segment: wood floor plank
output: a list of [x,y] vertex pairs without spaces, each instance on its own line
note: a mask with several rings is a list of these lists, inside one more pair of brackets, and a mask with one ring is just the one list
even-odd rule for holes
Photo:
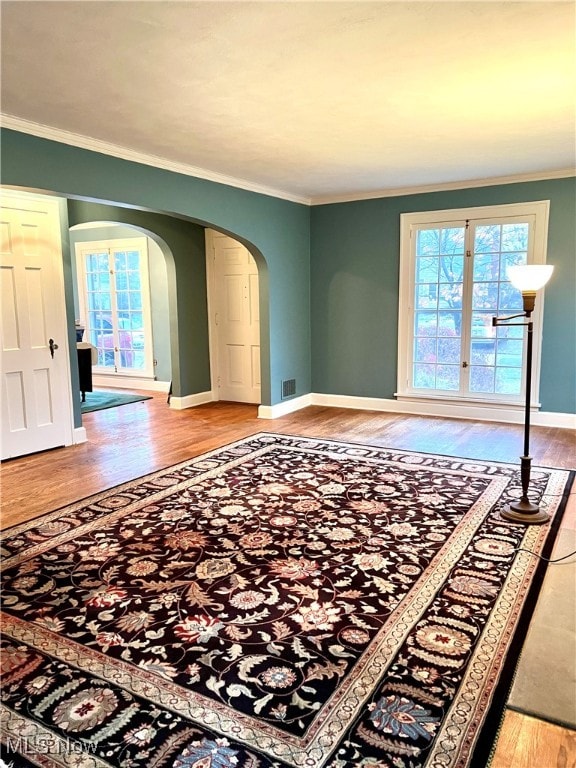
[[[3,463],[0,469],[1,489],[1,527],[8,527],[114,486],[259,432],[274,432],[357,442],[371,445],[481,459],[518,463],[523,439],[523,426],[395,414],[313,406],[274,420],[257,419],[257,406],[219,402],[181,411],[170,409],[163,394],[154,394],[151,400],[85,414],[83,421],[89,439],[86,443],[14,459]],[[491,768],[576,768],[576,732],[507,710]],[[532,427],[531,448],[534,465],[576,468],[576,432],[566,429]],[[574,487],[563,527],[576,529],[576,498]]]
[[496,751],[489,768],[574,768],[576,764],[576,732],[572,730],[555,725],[509,710],[505,715]]

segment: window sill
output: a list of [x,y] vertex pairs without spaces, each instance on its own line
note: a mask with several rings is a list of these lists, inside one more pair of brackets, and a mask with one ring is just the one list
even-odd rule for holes
[[155,376],[149,373],[145,373],[138,371],[121,371],[115,372],[103,367],[93,366],[93,374],[100,376],[106,376],[112,378],[122,378],[120,377],[147,380],[155,380]]
[[[395,393],[394,396],[399,402],[407,402],[422,403],[430,401],[453,406],[472,406],[482,408],[503,408],[520,411],[525,409],[525,402],[517,400],[508,400],[492,398],[478,398],[456,395],[453,396],[419,392],[417,393]],[[538,402],[532,402],[530,406],[532,411],[538,411],[542,405]]]

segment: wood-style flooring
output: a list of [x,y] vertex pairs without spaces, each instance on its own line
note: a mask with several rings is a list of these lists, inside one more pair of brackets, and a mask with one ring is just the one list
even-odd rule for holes
[[[257,406],[226,403],[215,403],[181,411],[170,409],[163,394],[155,394],[151,400],[86,414],[82,417],[88,439],[86,443],[14,459],[1,466],[1,527],[5,528],[145,474],[171,465],[246,436],[265,431],[345,440],[374,445],[488,460],[516,462],[522,448],[523,430],[521,426],[413,416],[313,406],[274,420],[257,419]],[[507,710],[502,725],[490,768],[576,768],[576,731]],[[531,433],[531,452],[535,464],[564,468],[576,468],[576,434],[573,430],[533,427]],[[576,489],[573,490],[562,528],[576,529]],[[554,558],[565,554],[555,551]]]

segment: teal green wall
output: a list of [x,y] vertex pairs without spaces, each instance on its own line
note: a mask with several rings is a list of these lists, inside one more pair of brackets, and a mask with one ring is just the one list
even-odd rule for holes
[[576,209],[575,178],[483,187],[318,206],[311,209],[311,263],[313,392],[392,399],[397,388],[397,358],[400,213],[544,200],[550,200],[548,263],[556,265],[554,275],[546,290],[543,335],[540,396],[543,411],[576,413],[576,242],[575,227]]
[[[102,201],[114,205],[165,214],[227,233],[247,246],[259,265],[260,293],[262,404],[273,405],[281,400],[281,380],[296,378],[296,396],[309,392],[311,383],[310,326],[310,211],[307,206],[120,159],[17,132],[3,129],[0,143],[2,183],[6,185],[51,192],[63,197],[89,201]],[[190,286],[199,285],[195,259],[177,261],[169,269],[169,282],[172,268],[176,287],[176,303],[171,312],[171,323],[176,323],[180,347],[173,350],[179,365],[173,365],[173,376],[180,381],[180,397],[209,389],[206,373],[207,334],[203,341],[197,337],[196,348],[182,347],[183,338],[198,321],[198,296]],[[195,250],[201,247],[199,237],[191,243]],[[200,355],[204,355],[204,364],[198,365]],[[175,222],[172,233],[177,237]]]
[[[170,309],[173,375],[183,397],[209,388],[207,321],[204,309],[205,293],[200,253],[201,228],[206,225],[235,237],[249,248],[259,264],[261,297],[262,403],[278,404],[282,379],[296,378],[298,395],[310,392],[372,397],[392,398],[396,388],[400,213],[543,200],[550,200],[548,261],[557,267],[546,292],[540,397],[543,410],[570,413],[576,412],[576,236],[575,229],[576,191],[574,178],[483,187],[319,206],[313,208],[115,158],[3,129],[2,134],[2,184],[51,191],[66,197],[115,202],[113,207],[148,219],[139,225],[151,230],[148,210],[158,213],[153,230],[173,248],[177,240],[190,252],[168,263],[168,277],[175,289]],[[70,201],[71,224],[84,220],[106,219],[102,212],[88,211],[88,202]],[[196,230],[183,235],[180,227],[191,222],[199,225]],[[138,226],[133,219],[113,218]]]

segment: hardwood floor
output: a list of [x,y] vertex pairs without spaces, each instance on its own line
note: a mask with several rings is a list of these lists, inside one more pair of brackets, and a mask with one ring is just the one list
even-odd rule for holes
[[[86,414],[83,421],[89,442],[75,446],[57,449],[5,462],[0,469],[2,485],[1,526],[7,527],[145,474],[171,465],[246,436],[265,431],[346,440],[361,443],[481,459],[516,462],[522,447],[522,426],[401,415],[314,406],[272,421],[257,419],[257,406],[225,403],[214,403],[182,411],[168,408],[165,395],[154,394],[151,400]],[[576,764],[576,732],[507,710],[490,768],[574,768]],[[576,435],[572,430],[532,427],[531,448],[534,464],[566,468],[576,467]],[[561,528],[576,530],[576,491],[574,487]]]

